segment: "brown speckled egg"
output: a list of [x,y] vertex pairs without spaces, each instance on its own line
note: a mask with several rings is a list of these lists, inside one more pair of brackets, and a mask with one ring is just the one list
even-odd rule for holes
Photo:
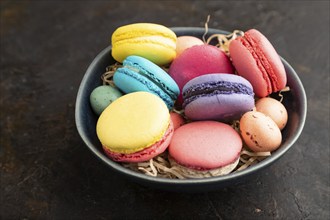
[[280,130],[274,121],[269,117],[260,112],[254,111],[250,111],[245,113],[240,120],[240,129],[242,137],[245,143],[252,151],[259,152],[273,151],[277,149],[280,145],[282,140],[282,135]]
[[178,56],[186,49],[196,45],[202,45],[205,43],[202,40],[196,37],[190,36],[181,36],[177,38],[176,49],[177,56]]
[[268,97],[267,97],[259,99],[256,103],[256,109],[258,112],[262,112],[264,114],[268,116],[276,123],[280,130],[282,130],[285,126],[287,122],[288,118],[287,110],[286,109],[282,103],[275,99]]

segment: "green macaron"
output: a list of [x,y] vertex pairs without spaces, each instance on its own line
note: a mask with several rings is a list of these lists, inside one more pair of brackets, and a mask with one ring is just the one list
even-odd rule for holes
[[90,103],[93,110],[97,115],[100,115],[107,106],[108,106],[115,100],[123,95],[118,89],[109,85],[101,85],[103,86],[96,87],[92,92],[90,95]]

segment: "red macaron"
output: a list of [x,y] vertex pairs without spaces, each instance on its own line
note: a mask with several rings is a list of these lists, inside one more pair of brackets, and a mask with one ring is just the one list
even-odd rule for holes
[[286,86],[287,80],[285,69],[283,64],[279,56],[273,46],[265,36],[255,29],[251,29],[244,33],[244,36],[239,37],[232,41],[229,46],[229,51],[233,64],[239,75],[247,79],[252,85],[256,96],[260,97],[264,97],[274,92],[280,91]]
[[224,123],[213,121],[200,121],[196,122],[192,122],[184,125],[175,130],[170,144],[168,148],[172,166],[177,168],[183,176],[190,178],[197,178],[222,175],[230,173],[237,166],[242,146],[242,141],[239,134],[230,126]]
[[[205,44],[206,45],[197,45],[189,48],[183,51],[178,57],[174,59],[169,69],[169,73],[170,75],[178,85],[181,92],[185,84],[192,79],[198,76],[211,73],[234,73],[234,69],[230,61],[228,56],[222,51],[218,48],[214,46]],[[182,91],[178,98],[178,104],[181,105],[182,103]]]

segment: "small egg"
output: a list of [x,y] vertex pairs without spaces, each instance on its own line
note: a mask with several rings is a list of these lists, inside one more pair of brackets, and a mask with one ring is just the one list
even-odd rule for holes
[[241,135],[245,143],[252,151],[259,152],[273,151],[277,149],[280,145],[282,141],[282,135],[280,130],[276,124],[271,118],[260,112],[252,111],[248,111],[250,112],[245,113],[240,120],[240,129]]
[[286,125],[288,118],[288,114],[286,109],[282,103],[275,99],[268,97],[267,97],[259,99],[256,103],[256,109],[258,112],[262,112],[264,114],[268,116],[276,123],[280,130],[282,130]]
[[196,37],[190,36],[181,36],[177,38],[176,49],[177,56],[178,56],[186,49],[196,45],[202,45],[205,43],[202,40]]
[[175,130],[184,124],[185,124],[185,120],[184,119],[181,115],[175,112],[170,112],[170,116],[173,124],[174,130]]
[[96,87],[92,92],[90,95],[90,103],[93,110],[97,115],[100,115],[106,107],[110,104],[115,100],[123,95],[118,89],[113,87],[109,85],[101,85],[103,86]]

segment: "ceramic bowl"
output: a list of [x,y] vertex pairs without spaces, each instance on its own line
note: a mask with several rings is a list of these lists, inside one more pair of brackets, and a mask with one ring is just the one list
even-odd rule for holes
[[[119,173],[133,181],[143,185],[159,189],[181,192],[204,192],[218,189],[225,186],[232,185],[243,182],[249,177],[259,172],[270,165],[278,161],[294,144],[302,132],[305,121],[307,108],[306,95],[302,84],[297,74],[291,66],[281,57],[287,74],[287,84],[290,88],[290,92],[286,92],[283,104],[287,109],[289,118],[286,126],[282,131],[283,140],[279,149],[273,152],[271,156],[256,164],[247,168],[247,169],[222,176],[209,178],[197,179],[169,179],[149,176],[125,168],[118,163],[111,160],[105,155],[96,134],[96,123],[98,118],[93,112],[89,102],[89,97],[92,90],[101,84],[101,76],[105,71],[106,67],[115,62],[111,55],[111,46],[110,45],[98,54],[89,66],[81,82],[77,96],[76,102],[75,117],[77,129],[82,139],[93,154],[109,167],[110,169]],[[183,27],[175,27],[171,29],[179,36],[186,35],[195,36],[201,38],[205,32],[204,28]],[[209,29],[207,37],[215,33],[228,34],[228,32],[215,29]]]

